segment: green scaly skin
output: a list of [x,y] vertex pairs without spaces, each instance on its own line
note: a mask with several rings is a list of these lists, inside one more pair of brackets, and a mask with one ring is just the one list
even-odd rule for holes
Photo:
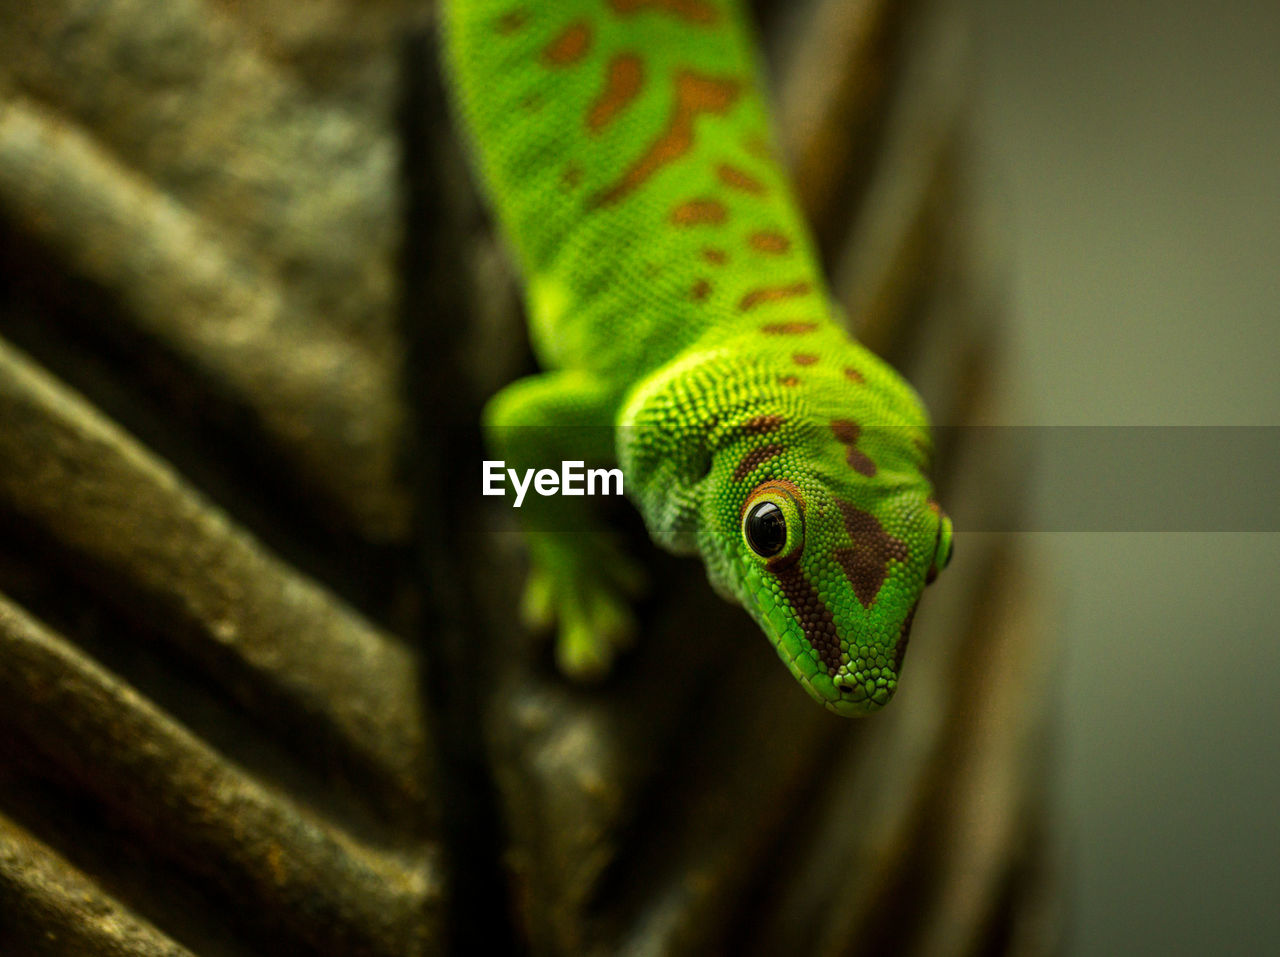
[[[913,390],[884,362],[847,337],[826,289],[807,229],[776,156],[743,11],[729,0],[450,0],[445,7],[447,60],[457,105],[471,136],[483,177],[527,281],[532,338],[546,372],[506,387],[485,410],[493,453],[518,470],[562,460],[617,461],[654,540],[674,552],[700,554],[714,586],[750,611],[802,686],[829,710],[849,716],[883,707],[895,690],[910,623],[923,587],[950,558],[952,526],[930,496],[928,417]],[[532,624],[558,624],[558,660],[573,675],[599,675],[634,628],[626,600],[638,586],[638,571],[589,520],[582,502],[529,496],[523,509],[533,566],[523,611]],[[786,525],[773,554],[760,555],[746,532],[764,502],[774,503]]]

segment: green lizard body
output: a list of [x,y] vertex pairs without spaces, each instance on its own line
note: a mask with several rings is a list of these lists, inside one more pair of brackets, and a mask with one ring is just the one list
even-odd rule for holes
[[[847,336],[829,297],[807,230],[775,152],[744,15],[729,0],[451,0],[445,6],[446,54],[458,107],[467,123],[483,176],[526,279],[532,339],[545,372],[503,389],[485,413],[494,452],[519,468],[554,459],[617,460],[654,540],[675,552],[700,554],[713,584],[751,612],[801,685],[829,709],[847,716],[877,710],[894,693],[911,620],[923,586],[949,560],[952,527],[930,496],[928,417],[912,389],[886,364]],[[559,660],[570,673],[598,673],[631,627],[626,598],[636,585],[636,572],[577,504],[550,498],[525,502],[532,568],[524,609],[530,621],[559,624]]]

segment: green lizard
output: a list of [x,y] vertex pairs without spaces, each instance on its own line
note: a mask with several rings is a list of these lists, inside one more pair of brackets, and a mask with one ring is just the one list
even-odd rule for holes
[[[895,691],[910,624],[923,587],[950,559],[952,530],[924,475],[932,449],[927,416],[916,394],[889,366],[847,336],[829,296],[809,236],[774,148],[744,12],[731,0],[447,0],[443,11],[447,68],[486,185],[526,279],[531,335],[544,373],[513,383],[489,402],[485,423],[494,453],[519,469],[560,460],[617,461],[654,541],[675,552],[700,554],[713,586],[748,609],[803,687],[828,709],[847,716],[877,711]],[[534,496],[523,505],[531,568],[522,610],[531,623],[558,627],[557,660],[571,674],[599,675],[634,628],[627,601],[637,584],[636,569],[577,502]]]

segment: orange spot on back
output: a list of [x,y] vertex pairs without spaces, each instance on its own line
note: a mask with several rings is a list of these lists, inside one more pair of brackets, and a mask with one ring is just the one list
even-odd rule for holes
[[704,248],[701,253],[702,257],[705,261],[714,265],[724,265],[728,260],[728,256],[723,250],[714,248]]
[[718,20],[718,10],[705,0],[610,0],[610,7],[621,16],[629,16],[644,10],[655,10],[663,12],[692,23],[703,24],[712,24]]
[[784,235],[775,231],[759,231],[750,235],[748,242],[753,249],[769,254],[783,254],[789,251],[791,247],[791,241]]
[[789,321],[783,322],[769,323],[761,326],[760,332],[768,335],[801,334],[813,332],[818,328],[818,323],[812,322]]
[[722,163],[717,166],[716,173],[719,180],[727,186],[754,195],[764,195],[766,191],[765,185],[759,180],[737,167]]
[[530,14],[526,9],[516,9],[503,14],[497,21],[496,26],[497,32],[502,35],[509,35],[516,32],[522,28],[529,22]]
[[854,382],[860,384],[865,384],[865,378],[861,372],[851,367],[846,367],[843,371],[845,377]]
[[741,90],[741,84],[736,80],[712,77],[685,70],[677,74],[675,81],[675,103],[667,129],[654,141],[646,152],[630,166],[614,184],[600,193],[595,200],[595,205],[606,205],[616,202],[639,187],[661,169],[686,155],[694,145],[694,120],[701,113],[725,115],[737,100]]
[[726,207],[717,200],[698,199],[685,202],[673,209],[670,218],[672,222],[678,225],[716,224],[723,223],[727,218],[728,212]]
[[690,297],[695,301],[703,301],[710,295],[712,288],[709,281],[705,279],[699,279],[694,284],[690,291]]
[[800,381],[798,377],[791,375],[779,377],[778,383],[787,387],[793,387],[799,385]]
[[590,26],[586,20],[578,20],[567,27],[551,41],[543,51],[543,61],[552,67],[561,67],[570,65],[582,59],[589,49],[592,37]]
[[792,361],[799,365],[804,366],[812,365],[818,361],[818,356],[811,354],[797,353],[792,356]]
[[587,113],[586,126],[590,133],[597,134],[604,130],[640,93],[644,82],[644,64],[636,53],[623,53],[612,58],[607,67],[604,88]]
[[762,287],[752,291],[743,296],[738,307],[743,311],[748,311],[764,303],[784,300],[805,295],[812,291],[812,284],[807,281],[800,281],[786,285],[773,287]]

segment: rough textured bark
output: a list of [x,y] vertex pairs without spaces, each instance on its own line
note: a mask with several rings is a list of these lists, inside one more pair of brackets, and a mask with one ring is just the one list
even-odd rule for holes
[[[429,8],[405,1],[237,4],[215,0],[0,3],[0,510],[0,949],[7,954],[425,954],[495,948],[544,954],[818,953],[1041,954],[1055,950],[1057,910],[1045,836],[1047,638],[1035,579],[1014,535],[960,533],[956,561],[922,605],[899,698],[884,714],[857,723],[831,717],[800,694],[745,616],[712,596],[697,565],[658,555],[625,509],[617,519],[654,571],[641,642],[603,686],[575,688],[553,671],[546,645],[513,625],[522,559],[509,515],[481,503],[471,470],[480,400],[529,364],[514,278],[466,174],[435,71]],[[1008,413],[993,298],[964,189],[964,53],[956,20],[924,0],[755,2],[799,190],[857,334],[906,369],[943,425],[995,424]],[[940,496],[973,526],[1006,527],[1017,504],[1017,462],[993,462],[958,429],[943,431]]]

